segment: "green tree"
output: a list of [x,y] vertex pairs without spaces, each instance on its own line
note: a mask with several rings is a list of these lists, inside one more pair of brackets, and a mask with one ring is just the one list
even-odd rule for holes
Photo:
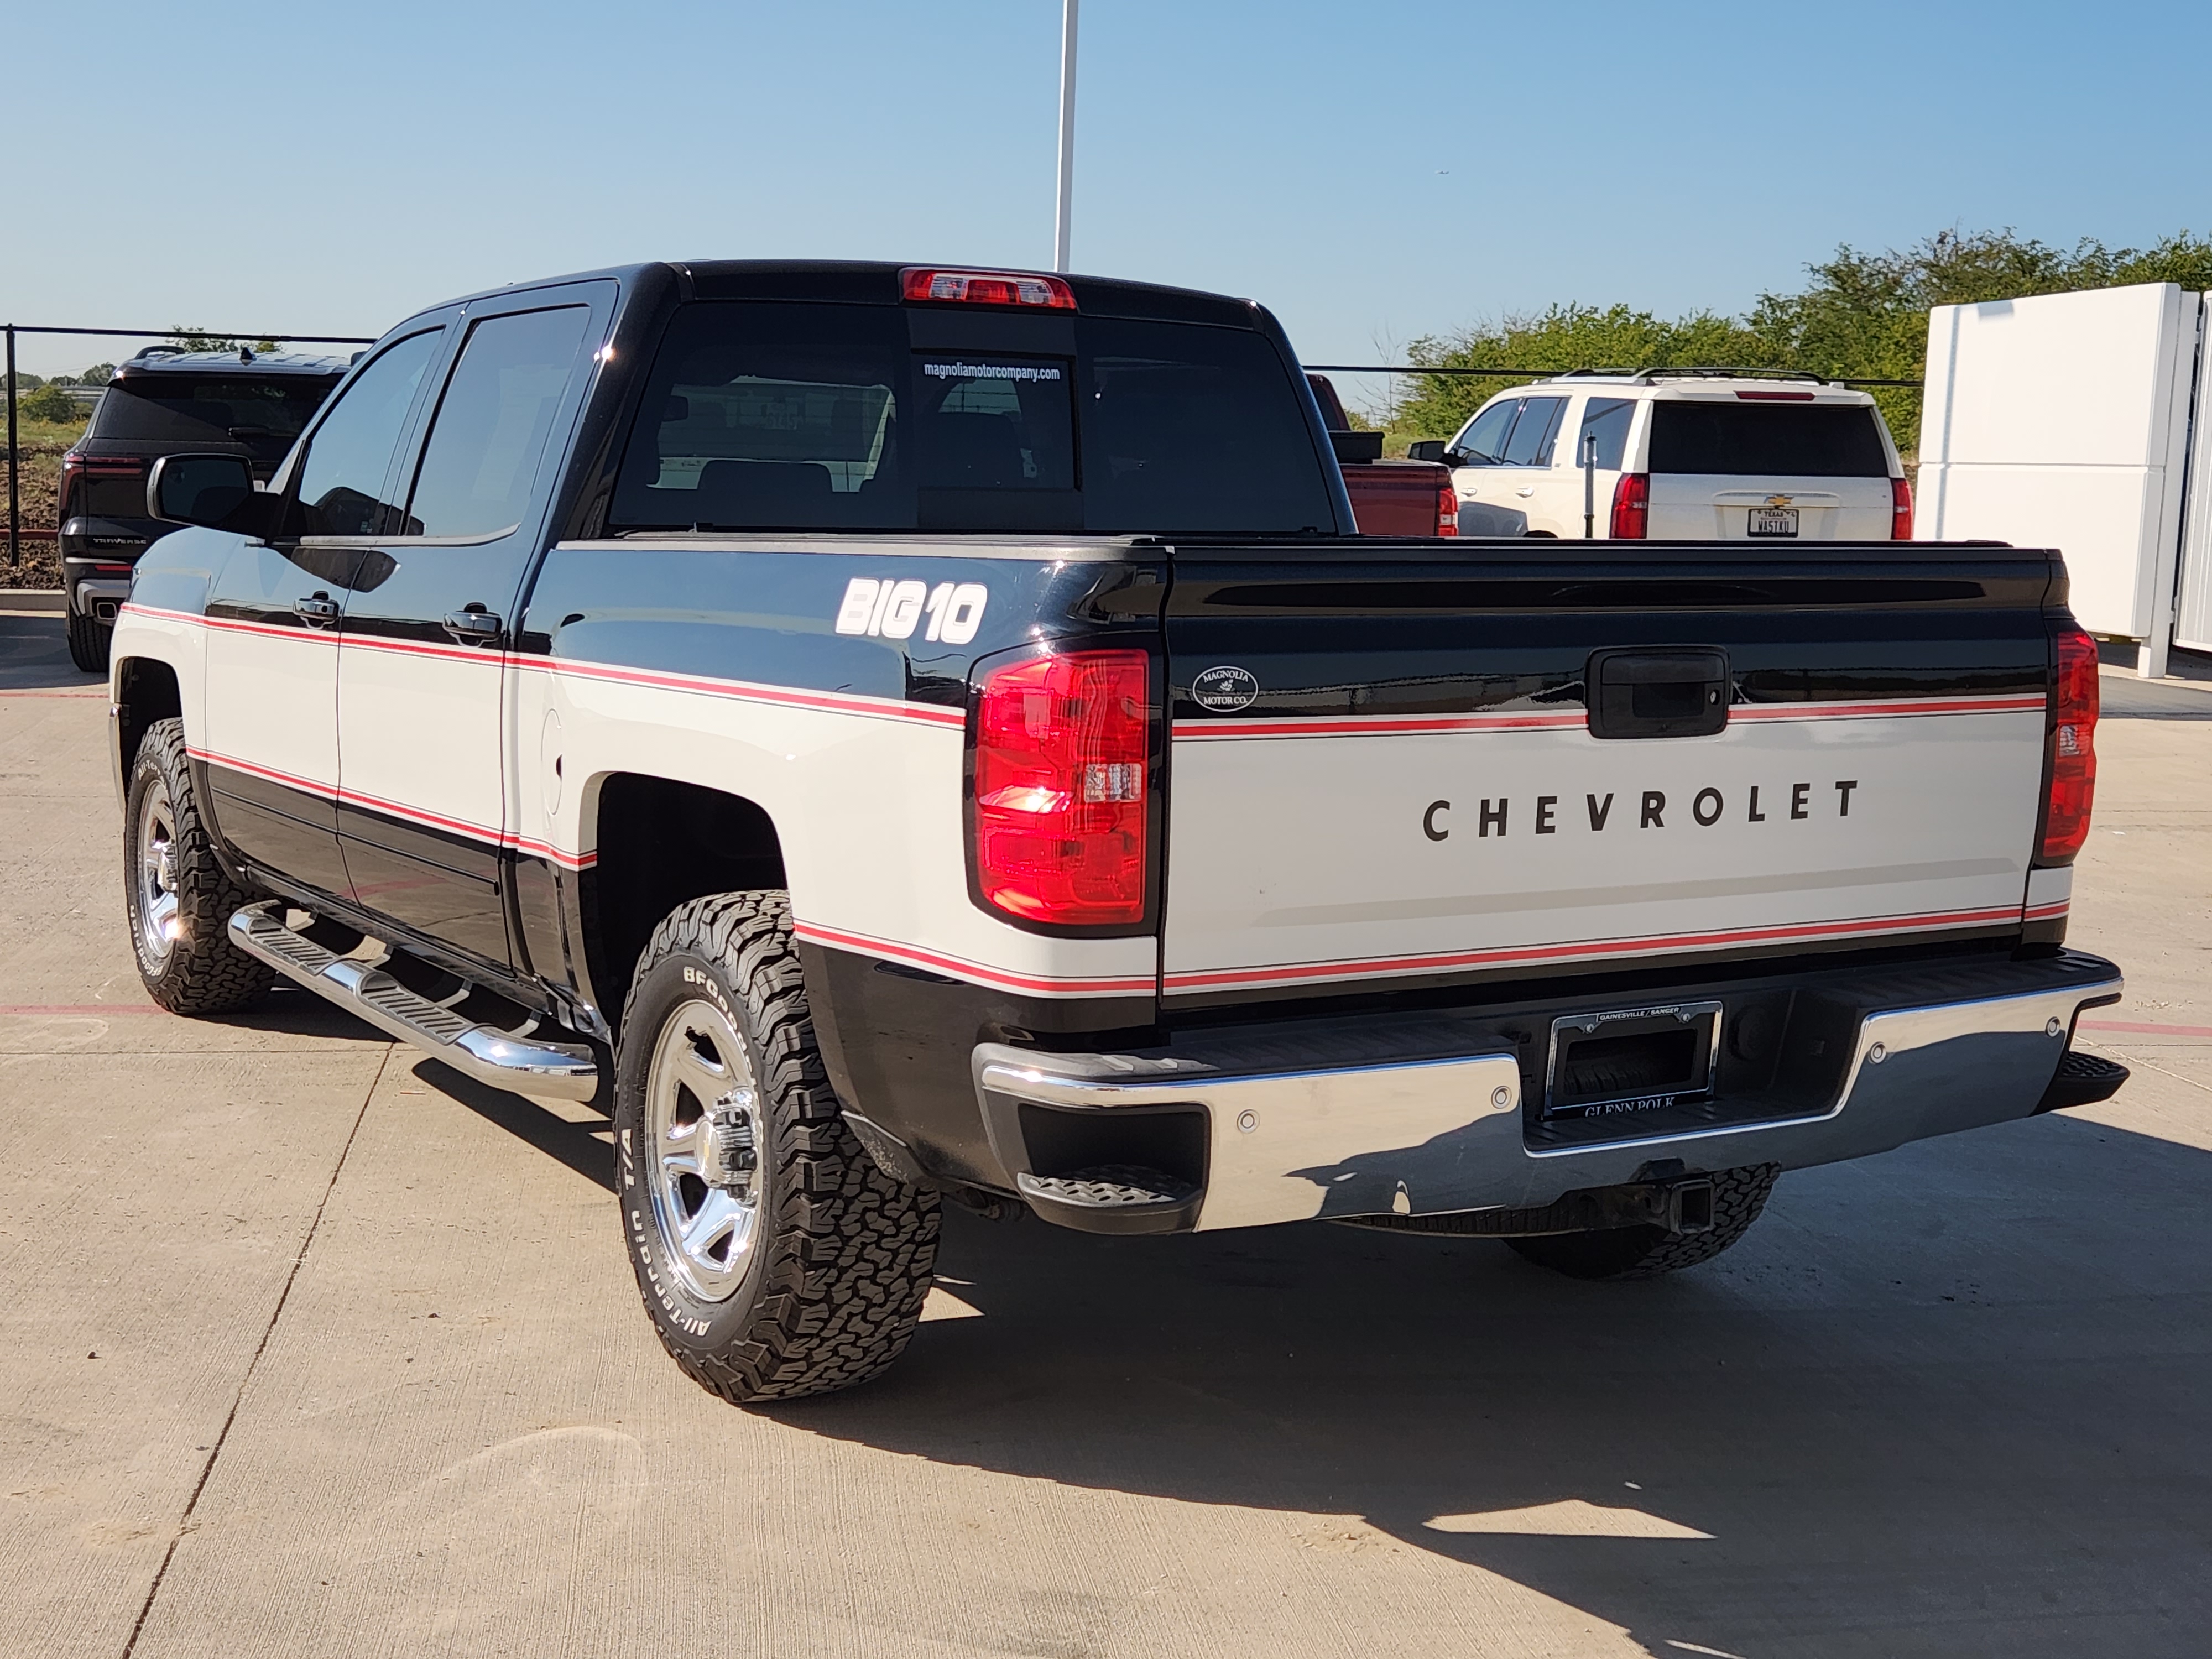
[[[2166,281],[2196,291],[2212,289],[2212,240],[2180,231],[2145,249],[2112,248],[2088,238],[2065,250],[2006,230],[1964,232],[1954,228],[1905,248],[1873,253],[1841,246],[1830,259],[1808,266],[1808,284],[1793,294],[1763,294],[1747,315],[1736,319],[1703,311],[1671,321],[1626,307],[1554,307],[1542,314],[1414,341],[1408,352],[1413,362],[1441,367],[1510,367],[1550,374],[1567,368],[1723,366],[1794,369],[1836,379],[1919,380],[1923,376],[1928,311],[1934,306]],[[1395,411],[1393,431],[1401,437],[1449,435],[1481,402],[1512,384],[1508,379],[1422,377]],[[1921,394],[1916,386],[1870,387],[1905,453],[1917,453]]]
[[[1772,367],[1765,341],[1741,322],[1704,311],[1670,322],[1620,304],[1604,308],[1570,305],[1553,307],[1538,316],[1510,317],[1497,325],[1478,325],[1449,337],[1424,337],[1409,343],[1408,357],[1417,364],[1448,368],[1528,369],[1540,375],[1575,368],[1709,365]],[[1399,411],[1399,425],[1419,435],[1447,435],[1488,398],[1516,383],[1504,376],[1441,375],[1421,377]]]
[[173,327],[170,338],[163,343],[184,351],[233,354],[249,349],[257,354],[274,352],[280,349],[280,343],[267,338],[252,341],[209,334],[203,331],[180,325]]

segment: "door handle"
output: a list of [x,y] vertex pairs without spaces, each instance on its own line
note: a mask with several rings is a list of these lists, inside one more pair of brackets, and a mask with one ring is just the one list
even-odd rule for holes
[[1534,486],[1526,486],[1517,489],[1516,493],[1518,496],[1525,498],[1532,496],[1536,492]]
[[495,642],[503,633],[503,623],[501,616],[477,609],[469,609],[447,614],[443,620],[443,628],[458,643],[479,645]]
[[325,627],[336,621],[341,608],[336,601],[331,600],[325,591],[319,591],[313,595],[295,599],[293,607],[296,615],[310,627]]

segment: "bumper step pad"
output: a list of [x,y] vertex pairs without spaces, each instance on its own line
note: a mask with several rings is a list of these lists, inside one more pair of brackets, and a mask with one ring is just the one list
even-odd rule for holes
[[1113,1235],[1182,1231],[1190,1227],[1204,1192],[1200,1187],[1153,1169],[1110,1164],[1048,1177],[1024,1172],[1017,1176],[1017,1188],[1042,1218],[1078,1231]]
[[2038,1114],[2096,1103],[2111,1097],[2130,1077],[2130,1068],[2100,1056],[2070,1050],[2061,1060],[2057,1071],[2037,1108]]

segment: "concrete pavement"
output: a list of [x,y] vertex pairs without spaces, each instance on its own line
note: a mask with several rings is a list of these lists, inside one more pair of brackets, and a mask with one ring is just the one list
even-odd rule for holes
[[608,1193],[604,1124],[588,1110],[483,1091],[295,993],[230,1022],[180,1022],[145,1006],[122,925],[100,697],[68,668],[54,618],[0,621],[0,1653],[70,1656],[534,1655],[1540,1656],[2201,1655],[2212,1647],[2212,1253],[2202,1225],[2212,1186],[2211,725],[2155,706],[2105,725],[2099,823],[2077,879],[2075,939],[2123,961],[2131,994],[2096,1036],[2139,1071],[2111,1104],[1787,1177],[1751,1237],[1715,1265],[1650,1285],[1581,1285],[1532,1270],[1498,1248],[1316,1227],[1124,1243],[953,1218],[929,1322],[892,1375],[851,1395],[744,1413],[697,1391],[661,1355],[636,1302]]

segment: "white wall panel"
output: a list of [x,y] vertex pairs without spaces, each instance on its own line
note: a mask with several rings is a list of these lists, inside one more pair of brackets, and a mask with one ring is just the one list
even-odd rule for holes
[[2195,649],[2212,651],[2212,374],[2204,374],[2203,354],[2212,319],[2212,295],[2199,301],[2199,351],[2184,533],[2180,557],[2179,595],[2174,637],[2176,643]]
[[2144,638],[2156,631],[2172,589],[2201,297],[2167,283],[1936,308],[1931,312],[1916,532],[1921,539],[1990,539],[2058,549],[2067,559],[2077,617],[2094,631]]

